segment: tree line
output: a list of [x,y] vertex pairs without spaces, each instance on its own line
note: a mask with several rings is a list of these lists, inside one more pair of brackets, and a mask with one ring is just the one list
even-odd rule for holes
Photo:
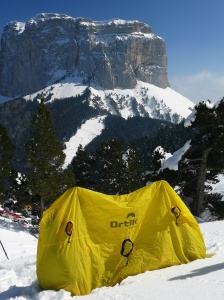
[[160,151],[155,151],[153,155],[153,164],[151,168],[154,172],[150,176],[150,180],[156,180],[165,179],[174,187],[178,187],[178,193],[186,198],[192,199],[190,207],[194,215],[199,216],[202,211],[209,209],[214,214],[220,217],[224,218],[224,202],[221,200],[222,196],[218,194],[211,194],[211,184],[218,182],[218,175],[224,172],[224,98],[216,105],[211,105],[211,101],[201,102],[195,106],[194,118],[191,122],[190,126],[193,130],[193,135],[188,149],[182,156],[178,163],[178,170],[171,170],[167,168],[163,169],[161,167],[164,156]]
[[1,124],[0,129],[0,138],[1,142],[0,157],[1,168],[0,189],[0,198],[1,202],[10,199],[19,200],[19,205],[22,206],[31,202],[39,209],[42,213],[47,206],[55,200],[67,189],[75,185],[75,181],[74,174],[68,169],[64,170],[63,166],[65,155],[63,151],[63,147],[58,140],[53,129],[53,123],[51,115],[44,102],[43,97],[37,106],[37,110],[30,123],[30,133],[28,141],[24,144],[27,162],[27,171],[25,175],[20,174],[12,167],[11,163],[15,149],[5,129]]
[[[68,169],[63,168],[65,156],[62,145],[57,138],[53,128],[52,117],[42,98],[37,106],[37,110],[30,123],[30,132],[28,141],[24,145],[27,162],[26,174],[20,174],[12,167],[12,160],[16,149],[8,135],[4,126],[0,125],[0,199],[2,203],[10,198],[18,200],[21,207],[32,202],[42,212],[67,189],[76,185],[108,194],[123,194],[128,193],[144,186],[149,182],[162,179],[168,181],[171,186],[179,188],[178,192],[183,199],[188,198],[192,199],[189,207],[194,214],[198,216],[208,206],[213,213],[222,217],[224,209],[220,200],[220,195],[209,195],[209,187],[205,182],[217,182],[217,175],[224,172],[224,98],[216,105],[212,106],[210,102],[201,102],[195,106],[194,120],[190,123],[191,135],[190,146],[179,161],[177,170],[163,169],[162,164],[165,155],[156,149],[148,163],[142,159],[141,154],[148,149],[142,142],[136,147],[130,144],[124,144],[117,140],[104,140],[92,154],[80,145]],[[161,129],[160,136],[164,149],[168,144],[173,145],[175,140],[175,132],[171,135],[164,135],[165,130]]]

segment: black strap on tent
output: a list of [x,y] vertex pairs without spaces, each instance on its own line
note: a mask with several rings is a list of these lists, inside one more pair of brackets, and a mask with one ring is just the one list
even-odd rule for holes
[[176,220],[176,225],[178,225],[178,219],[181,213],[181,211],[179,207],[176,206],[172,208],[171,211],[175,216]]
[[[130,239],[125,239],[122,243],[122,245],[120,253],[121,255],[128,258],[132,251],[133,250],[134,244]],[[128,260],[127,263],[125,264],[128,264]]]
[[70,243],[70,238],[72,234],[73,227],[73,223],[70,221],[68,221],[65,229],[66,232],[69,237],[68,239],[68,243]]

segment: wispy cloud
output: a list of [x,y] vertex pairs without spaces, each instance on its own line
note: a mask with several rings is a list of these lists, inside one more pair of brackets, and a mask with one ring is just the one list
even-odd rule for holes
[[182,78],[186,81],[191,82],[204,82],[204,81],[209,79],[210,81],[213,77],[213,74],[207,71],[202,71],[202,72],[187,76],[185,76]]
[[224,76],[217,78],[217,83],[219,83],[224,89]]
[[193,74],[185,76],[181,76],[170,78],[170,87],[191,100],[196,103],[209,99],[214,102],[219,100],[224,97],[224,76],[213,73],[209,71],[203,70],[203,71]]

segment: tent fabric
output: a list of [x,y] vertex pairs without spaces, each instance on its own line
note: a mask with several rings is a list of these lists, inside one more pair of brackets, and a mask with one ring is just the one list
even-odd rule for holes
[[38,241],[37,260],[37,275],[40,287],[44,289],[51,289],[55,290],[64,289],[74,295],[83,295],[91,293],[93,289],[105,286],[111,286],[121,282],[124,278],[144,272],[181,264],[206,257],[206,251],[203,237],[198,224],[186,205],[166,181],[158,181],[131,193],[118,196],[105,194],[78,187],[70,188],[46,210],[40,223],[40,232]]

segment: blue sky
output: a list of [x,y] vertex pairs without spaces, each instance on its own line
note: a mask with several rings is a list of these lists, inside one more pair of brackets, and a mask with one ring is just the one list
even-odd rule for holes
[[63,13],[75,18],[78,17],[84,17],[96,20],[105,20],[114,18],[118,18],[128,20],[138,20],[147,23],[152,29],[155,34],[161,37],[165,40],[168,60],[168,76],[171,88],[188,98],[196,103],[200,101],[209,99],[215,102],[224,96],[224,24],[223,20],[224,6],[224,0],[114,0],[112,1],[100,0],[12,0],[0,0],[0,33],[2,33],[4,25],[11,21],[18,21],[25,22],[37,14],[42,12]]

